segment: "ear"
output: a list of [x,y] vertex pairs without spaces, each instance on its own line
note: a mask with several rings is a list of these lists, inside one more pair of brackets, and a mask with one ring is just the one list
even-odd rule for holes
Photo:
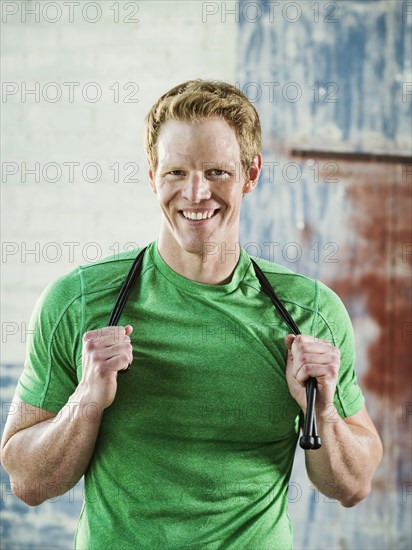
[[150,185],[152,189],[152,191],[156,194],[157,192],[155,182],[155,174],[153,171],[149,161],[148,162],[149,168],[148,172]]
[[248,170],[243,189],[243,194],[251,193],[256,186],[257,186],[260,174],[262,167],[262,155],[258,154],[253,160]]

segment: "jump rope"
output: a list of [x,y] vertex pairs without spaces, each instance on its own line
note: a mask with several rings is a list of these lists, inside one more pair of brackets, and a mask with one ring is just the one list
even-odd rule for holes
[[[299,442],[301,448],[305,450],[315,450],[320,448],[322,444],[317,432],[315,407],[317,388],[317,383],[315,378],[309,378],[306,384],[306,388],[307,410],[302,435]],[[134,283],[140,273],[144,254],[147,248],[146,246],[139,253],[135,259],[129,272],[123,283],[109,318],[108,322],[108,326],[116,326],[119,320],[128,298]],[[301,334],[300,330],[278,297],[268,280],[254,260],[251,259],[254,270],[262,289],[269,297],[273,303],[278,313],[294,335]],[[130,364],[126,369],[119,371],[120,375],[126,372],[130,369]]]

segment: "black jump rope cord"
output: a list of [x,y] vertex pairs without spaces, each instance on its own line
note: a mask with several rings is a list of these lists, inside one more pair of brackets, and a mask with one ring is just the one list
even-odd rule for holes
[[[317,383],[315,378],[309,378],[306,385],[307,411],[302,435],[299,444],[304,450],[317,449],[321,447],[321,440],[317,433],[315,407],[317,388]],[[141,269],[143,258],[146,248],[143,248],[135,259],[127,276],[123,283],[115,304],[109,317],[108,326],[116,326],[126,303],[132,287]],[[270,298],[283,320],[295,336],[301,334],[298,327],[279,299],[268,280],[254,260],[251,259],[255,272],[263,290]],[[130,366],[118,373],[123,374],[129,370]]]
[[[315,406],[316,401],[317,385],[316,379],[310,377],[306,384],[306,390],[307,408],[305,421],[303,430],[303,434],[300,439],[299,443],[302,448],[306,450],[314,450],[321,447],[321,439],[317,434]],[[301,334],[300,330],[276,294],[271,285],[262,271],[253,259],[251,259],[256,275],[259,280],[263,290],[270,298],[275,306],[278,312],[293,334],[297,335]]]

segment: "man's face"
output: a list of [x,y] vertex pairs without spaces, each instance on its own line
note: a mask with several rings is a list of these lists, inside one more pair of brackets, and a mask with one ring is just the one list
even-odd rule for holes
[[190,253],[199,254],[205,251],[208,243],[226,243],[231,246],[238,241],[240,208],[243,194],[251,191],[257,182],[261,160],[260,155],[245,178],[241,166],[240,150],[235,131],[221,118],[213,118],[200,122],[167,121],[161,128],[157,142],[158,166],[155,174],[149,169],[151,185],[158,198],[163,214],[161,233],[162,243],[172,251],[178,246]]

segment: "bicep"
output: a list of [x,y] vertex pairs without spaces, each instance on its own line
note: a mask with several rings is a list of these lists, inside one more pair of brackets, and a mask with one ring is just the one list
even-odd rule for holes
[[11,403],[4,430],[1,443],[1,449],[3,450],[7,443],[14,435],[20,431],[33,426],[39,423],[55,417],[57,414],[31,405],[23,401],[15,394]]

